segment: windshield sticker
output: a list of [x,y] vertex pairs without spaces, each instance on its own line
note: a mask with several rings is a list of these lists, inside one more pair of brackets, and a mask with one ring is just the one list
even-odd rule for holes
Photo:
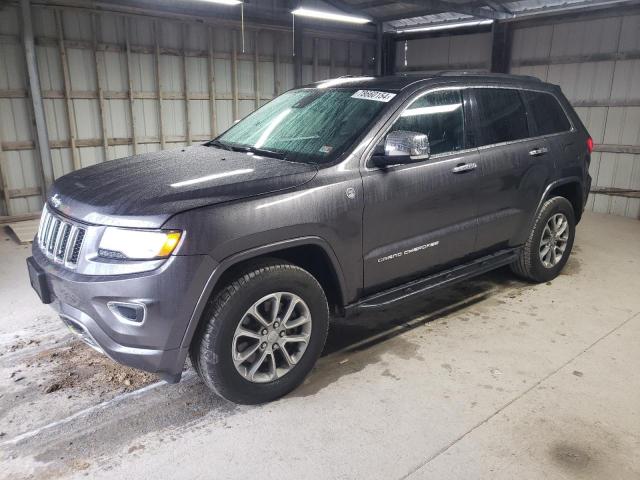
[[329,145],[323,145],[319,150],[321,153],[328,154],[333,150],[333,147]]
[[387,92],[367,90],[359,90],[350,97],[369,100],[381,102],[388,102],[395,97],[396,94]]

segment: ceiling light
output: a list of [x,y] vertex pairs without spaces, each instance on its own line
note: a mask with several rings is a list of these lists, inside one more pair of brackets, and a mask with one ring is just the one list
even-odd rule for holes
[[419,27],[400,29],[396,30],[396,33],[407,33],[422,32],[443,30],[450,29],[467,27],[483,25],[488,25],[493,23],[493,19],[486,19],[484,20],[478,20],[452,23],[435,25]]
[[312,9],[302,8],[298,8],[291,12],[295,15],[319,19],[330,20],[342,22],[361,24],[369,23],[371,19],[352,15],[340,14]]
[[243,3],[242,0],[204,0],[211,3],[214,3],[226,5],[237,5]]

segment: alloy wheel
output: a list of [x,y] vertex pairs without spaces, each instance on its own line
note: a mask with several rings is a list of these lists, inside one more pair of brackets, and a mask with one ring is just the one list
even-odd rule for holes
[[569,238],[569,224],[566,216],[562,213],[556,213],[550,217],[543,231],[540,243],[539,252],[540,259],[545,268],[553,268],[560,262],[565,252]]
[[309,308],[302,298],[290,292],[275,292],[261,298],[248,309],[240,320],[233,337],[232,350],[233,361],[237,371],[247,380],[256,383],[270,382],[282,377],[292,370],[302,357],[309,343],[312,325],[312,320]]

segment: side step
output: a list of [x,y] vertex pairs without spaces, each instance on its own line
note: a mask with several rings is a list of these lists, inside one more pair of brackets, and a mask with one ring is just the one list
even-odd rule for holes
[[519,247],[500,251],[495,253],[429,276],[418,279],[366,297],[357,303],[347,306],[346,310],[348,314],[356,311],[381,308],[398,301],[404,300],[417,295],[427,293],[473,277],[511,263],[516,259],[519,253]]

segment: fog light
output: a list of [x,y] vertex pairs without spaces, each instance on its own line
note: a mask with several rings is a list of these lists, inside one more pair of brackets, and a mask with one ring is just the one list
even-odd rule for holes
[[144,321],[146,314],[146,306],[140,303],[126,302],[119,302],[113,301],[107,303],[108,308],[110,309],[119,320],[125,323],[131,323],[140,324]]

